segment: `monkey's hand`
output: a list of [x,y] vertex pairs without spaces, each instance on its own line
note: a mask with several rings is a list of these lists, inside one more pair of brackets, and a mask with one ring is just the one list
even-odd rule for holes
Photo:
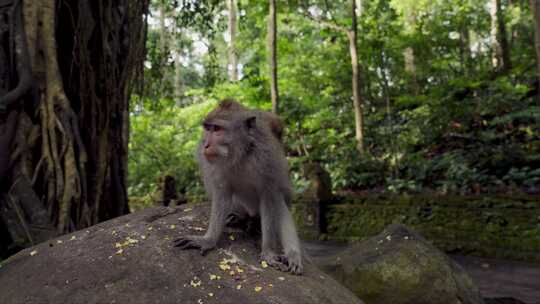
[[216,243],[203,236],[197,236],[189,235],[191,236],[186,236],[176,239],[173,243],[175,247],[178,247],[183,250],[192,249],[200,249],[201,255],[205,255],[209,251],[215,248]]

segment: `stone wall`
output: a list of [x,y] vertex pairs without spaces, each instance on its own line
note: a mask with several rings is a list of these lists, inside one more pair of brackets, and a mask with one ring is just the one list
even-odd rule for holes
[[[427,196],[423,195],[411,196],[370,195],[343,198],[327,207],[323,215],[327,225],[320,228],[323,232],[318,237],[336,240],[362,240],[377,234],[386,226],[392,223],[402,223],[413,228],[443,251],[489,257],[507,258],[540,262],[540,196]],[[299,224],[300,235],[313,238],[313,228],[300,221],[307,216],[298,214],[298,210],[307,211],[311,208],[302,207],[306,202],[300,203],[295,208],[295,218]]]

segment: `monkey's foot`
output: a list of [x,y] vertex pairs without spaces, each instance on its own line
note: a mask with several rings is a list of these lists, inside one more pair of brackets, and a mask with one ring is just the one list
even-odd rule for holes
[[289,266],[288,266],[286,257],[284,255],[280,255],[275,253],[271,251],[267,251],[262,253],[261,254],[260,259],[265,262],[272,267],[284,272],[288,272],[289,270]]
[[200,249],[201,255],[205,255],[209,251],[215,248],[215,243],[202,236],[185,236],[177,239],[173,241],[174,246],[179,248],[183,250],[192,249]]
[[302,260],[301,253],[297,251],[290,251],[285,254],[287,262],[288,267],[288,271],[289,271],[293,274],[298,275],[302,274],[303,270]]

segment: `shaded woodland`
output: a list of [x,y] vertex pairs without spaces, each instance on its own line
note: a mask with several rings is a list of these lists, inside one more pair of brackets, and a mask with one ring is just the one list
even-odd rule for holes
[[[268,301],[284,303],[458,303],[473,304],[539,302],[540,244],[540,0],[141,0],[0,0],[0,303],[131,302],[256,303]],[[201,145],[205,180],[215,199],[210,210],[195,155],[202,136],[204,119],[205,137],[217,147]],[[232,204],[257,207],[260,215],[230,223]],[[211,165],[213,157],[232,162],[232,167]],[[231,121],[207,114],[213,109]],[[286,173],[292,180],[293,195]]]
[[391,194],[465,195],[534,194],[540,193],[540,105],[538,78],[540,74],[540,11],[538,1],[497,0],[375,1],[165,1],[41,1],[1,0],[0,5],[1,18],[0,79],[0,227],[2,256],[56,235],[80,229],[158,202],[198,202],[206,199],[193,153],[200,137],[202,117],[222,99],[233,98],[247,106],[278,112],[286,124],[285,143],[295,189],[300,194],[310,186],[306,164],[316,164],[328,174],[331,190],[338,195]]
[[286,144],[296,190],[301,193],[308,186],[304,164],[318,162],[330,174],[333,190],[338,193],[367,194],[371,193],[480,195],[485,194],[534,194],[540,192],[540,101],[538,97],[538,3],[533,1],[487,0],[394,1],[249,1],[204,2],[184,1],[179,5],[166,1],[152,2],[147,44],[148,56],[145,65],[144,94],[135,96],[132,105],[128,192],[135,207],[150,204],[159,190],[159,178],[165,175],[174,176],[179,190],[195,201],[205,199],[193,155],[200,133],[199,121],[220,99],[233,98],[247,105],[278,112],[286,124]]

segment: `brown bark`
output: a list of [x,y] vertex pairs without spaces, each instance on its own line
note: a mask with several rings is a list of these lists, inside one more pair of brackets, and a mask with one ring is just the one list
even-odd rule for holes
[[55,227],[58,233],[73,231],[128,212],[126,189],[127,141],[129,123],[128,102],[132,85],[144,57],[145,16],[148,6],[148,1],[109,0],[89,1],[44,0],[40,1],[23,1],[23,21],[31,72],[35,81],[36,93],[32,104],[28,103],[26,108],[10,109],[19,112],[13,144],[9,157],[12,164],[5,174],[10,204],[14,209],[26,212],[18,223],[27,228],[29,240],[36,239],[32,231],[32,225]]
[[497,10],[498,35],[499,42],[501,46],[502,56],[502,68],[503,72],[509,72],[512,67],[510,56],[510,46],[508,40],[507,28],[505,20],[503,11],[501,5],[501,0],[497,0],[498,9]]
[[[404,59],[404,66],[405,70],[411,77],[412,82],[411,83],[413,91],[417,94],[420,92],[417,76],[417,72],[415,52],[412,46],[407,46],[402,52]],[[413,29],[416,27],[417,19],[417,14],[416,9],[413,5],[406,13],[404,21],[408,28]]]
[[4,122],[0,122],[0,193],[2,189],[1,185],[4,185],[5,181],[7,178],[7,174],[9,167],[10,162],[10,158],[11,146],[15,131],[17,120],[17,111],[12,111],[8,116]]
[[228,28],[230,39],[228,54],[229,55],[230,77],[230,81],[234,82],[238,81],[238,73],[236,47],[236,42],[237,20],[237,5],[236,0],[227,0],[228,8],[229,11]]
[[[15,1],[12,8],[10,10],[10,18],[11,25],[14,30],[12,39],[13,49],[9,50],[14,53],[12,58],[16,62],[9,62],[9,64],[5,66],[5,71],[9,68],[15,67],[18,77],[18,81],[17,85],[6,93],[0,96],[0,111],[9,110],[10,106],[14,106],[17,102],[21,102],[23,95],[27,93],[31,88],[33,81],[31,73],[28,50],[22,17],[22,8],[21,1]],[[0,62],[0,64],[4,64],[7,62]],[[1,86],[4,87],[5,83]]]
[[[534,40],[534,46],[536,55],[537,71],[537,75],[539,83],[540,81],[540,1],[538,0],[530,0],[530,3],[533,14],[534,26],[535,39]],[[536,95],[538,105],[540,105],[540,92]]]
[[270,54],[269,59],[270,63],[271,83],[271,89],[272,111],[274,113],[278,113],[279,109],[279,95],[277,79],[277,45],[277,35],[276,12],[276,0],[269,0],[269,6],[268,29],[268,47]]
[[180,38],[182,34],[181,32],[174,32],[173,45],[172,49],[174,60],[174,68],[175,72],[174,79],[174,88],[175,100],[181,104],[181,100],[183,92],[182,69],[182,65],[181,58],[182,50],[179,37]]
[[357,48],[357,28],[356,5],[355,0],[351,0],[352,6],[352,23],[351,30],[347,32],[347,34],[349,41],[352,70],[352,78],[353,98],[355,118],[355,133],[357,144],[356,144],[358,152],[361,154],[365,153],[364,142],[364,133],[363,102],[360,81],[361,83],[359,62]]
[[492,61],[495,68],[503,72],[508,72],[511,68],[510,51],[507,36],[506,24],[504,18],[504,16],[501,5],[501,0],[491,0],[491,39],[493,43],[494,54]]

